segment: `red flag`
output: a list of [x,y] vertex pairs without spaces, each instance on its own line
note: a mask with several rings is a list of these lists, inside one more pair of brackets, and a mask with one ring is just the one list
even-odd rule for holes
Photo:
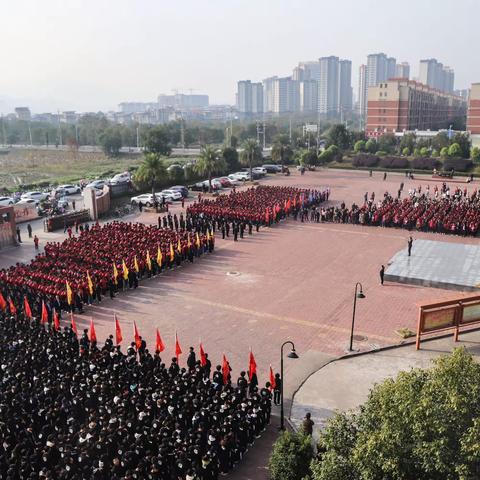
[[10,314],[15,315],[16,315],[17,311],[17,310],[14,304],[12,299],[10,297],[9,299],[9,304]]
[[156,330],[156,351],[161,352],[165,349],[165,347],[159,332],[158,327]]
[[254,374],[256,374],[257,370],[257,367],[255,359],[252,351],[250,349],[249,362],[249,366],[248,370],[249,376],[249,380],[251,381]]
[[271,364],[270,367],[270,383],[271,385],[270,390],[273,391],[276,385],[275,377],[273,371]]
[[119,345],[122,341],[123,339],[120,325],[117,317],[115,313],[114,315],[115,325],[115,330],[116,344]]
[[77,335],[78,335],[76,323],[74,317],[73,312],[71,312],[71,327],[73,332]]
[[58,315],[55,309],[53,309],[53,322],[55,330],[58,331],[60,330],[60,323]]
[[7,304],[4,297],[3,296],[1,292],[0,293],[0,308],[1,310],[5,310],[7,306]]
[[180,354],[182,354],[182,352],[178,339],[177,333],[175,331],[175,355],[178,361]]
[[26,318],[31,319],[32,317],[32,313],[28,300],[26,296],[24,296],[24,313]]
[[93,318],[91,318],[90,326],[89,337],[90,342],[97,342],[97,339],[94,325]]
[[141,346],[142,342],[136,325],[135,321],[133,322],[134,328],[134,338],[137,349],[139,349]]
[[200,343],[200,358],[201,366],[203,367],[207,364],[207,360],[203,347],[202,343]]
[[42,301],[42,307],[41,320],[41,324],[43,325],[48,323],[48,312],[44,301]]
[[223,378],[223,382],[225,386],[228,382],[228,378],[230,373],[230,370],[228,362],[226,357],[224,353],[223,355],[222,368]]

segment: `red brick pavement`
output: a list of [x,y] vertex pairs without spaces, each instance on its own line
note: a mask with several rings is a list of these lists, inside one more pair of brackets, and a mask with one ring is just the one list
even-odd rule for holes
[[[278,347],[287,338],[294,341],[299,351],[314,350],[337,355],[343,353],[348,341],[351,321],[354,282],[362,282],[367,299],[357,301],[356,333],[367,337],[366,341],[356,344],[362,349],[370,349],[372,345],[382,346],[400,342],[393,330],[400,327],[416,328],[416,302],[456,295],[450,291],[395,284],[379,285],[378,270],[400,249],[405,248],[408,231],[348,225],[301,223],[291,220],[234,243],[232,239],[223,241],[217,237],[216,253],[155,279],[142,282],[138,290],[119,295],[114,301],[106,299],[77,318],[79,325],[86,328],[91,315],[95,319],[98,337],[102,338],[113,332],[112,311],[116,311],[124,329],[124,338],[130,338],[134,319],[142,335],[153,347],[155,328],[159,328],[167,346],[167,358],[172,355],[175,329],[185,352],[191,344],[197,348],[200,337],[214,364],[219,361],[224,351],[230,360],[235,374],[241,369],[247,369],[248,351],[251,346],[258,360],[260,378],[265,380],[270,363],[279,368]],[[265,183],[313,187],[330,186],[332,190],[330,204],[361,202],[365,192],[375,191],[378,199],[386,190],[395,193],[401,181],[405,182],[405,189],[429,182],[427,178],[408,180],[402,175],[390,174],[385,182],[379,173],[370,178],[366,172],[324,170],[300,175],[270,177]],[[476,239],[421,233],[415,233],[413,237],[455,242],[477,243]],[[147,223],[157,223],[157,215],[144,213],[137,218]],[[182,208],[178,205],[171,210],[178,212]],[[227,275],[236,271],[240,275]]]

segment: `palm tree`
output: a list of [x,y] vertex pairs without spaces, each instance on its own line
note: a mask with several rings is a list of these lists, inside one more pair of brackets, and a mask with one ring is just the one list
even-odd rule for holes
[[155,153],[147,153],[144,157],[143,161],[136,173],[135,176],[136,181],[149,184],[152,190],[153,201],[156,203],[155,190],[156,182],[166,175],[166,171],[165,166],[163,161],[159,155]]
[[259,146],[256,140],[252,138],[248,138],[243,142],[242,146],[243,150],[241,156],[241,160],[243,164],[248,164],[250,172],[250,180],[253,180],[253,165],[255,157],[258,156]]
[[220,173],[224,171],[226,167],[226,163],[222,155],[221,157],[220,151],[211,145],[206,145],[201,148],[199,159],[195,165],[196,172],[200,175],[207,175],[209,183],[209,192],[213,191],[212,190],[212,175],[215,171]]

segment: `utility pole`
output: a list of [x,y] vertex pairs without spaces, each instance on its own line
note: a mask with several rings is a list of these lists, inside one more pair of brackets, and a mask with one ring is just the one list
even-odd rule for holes
[[232,147],[232,143],[233,129],[233,107],[230,107],[230,143],[229,143],[231,148]]
[[264,151],[266,147],[266,126],[265,119],[263,119],[263,147]]
[[136,144],[138,150],[139,147],[139,127],[137,124],[136,131]]
[[58,120],[59,139],[59,141],[60,146],[64,145],[63,144],[62,135],[60,119],[60,115],[59,110],[57,110]]
[[7,145],[6,138],[5,124],[3,114],[1,116],[2,123],[3,141],[4,146],[6,146]]
[[292,128],[291,115],[289,118],[289,141],[291,145],[292,139]]
[[185,129],[184,120],[182,116],[181,121],[181,144],[183,149],[185,150]]
[[260,125],[258,120],[256,120],[256,124],[257,138],[257,144],[260,144]]
[[33,146],[32,138],[31,125],[31,124],[29,120],[28,126],[29,136],[30,142],[30,146]]

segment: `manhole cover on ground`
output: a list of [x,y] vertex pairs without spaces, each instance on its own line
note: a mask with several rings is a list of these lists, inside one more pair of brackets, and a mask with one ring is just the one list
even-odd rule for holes
[[367,337],[362,335],[355,335],[354,334],[353,339],[358,342],[362,342],[367,340]]
[[227,275],[230,276],[236,276],[240,275],[240,272],[236,271],[231,271],[227,272]]

